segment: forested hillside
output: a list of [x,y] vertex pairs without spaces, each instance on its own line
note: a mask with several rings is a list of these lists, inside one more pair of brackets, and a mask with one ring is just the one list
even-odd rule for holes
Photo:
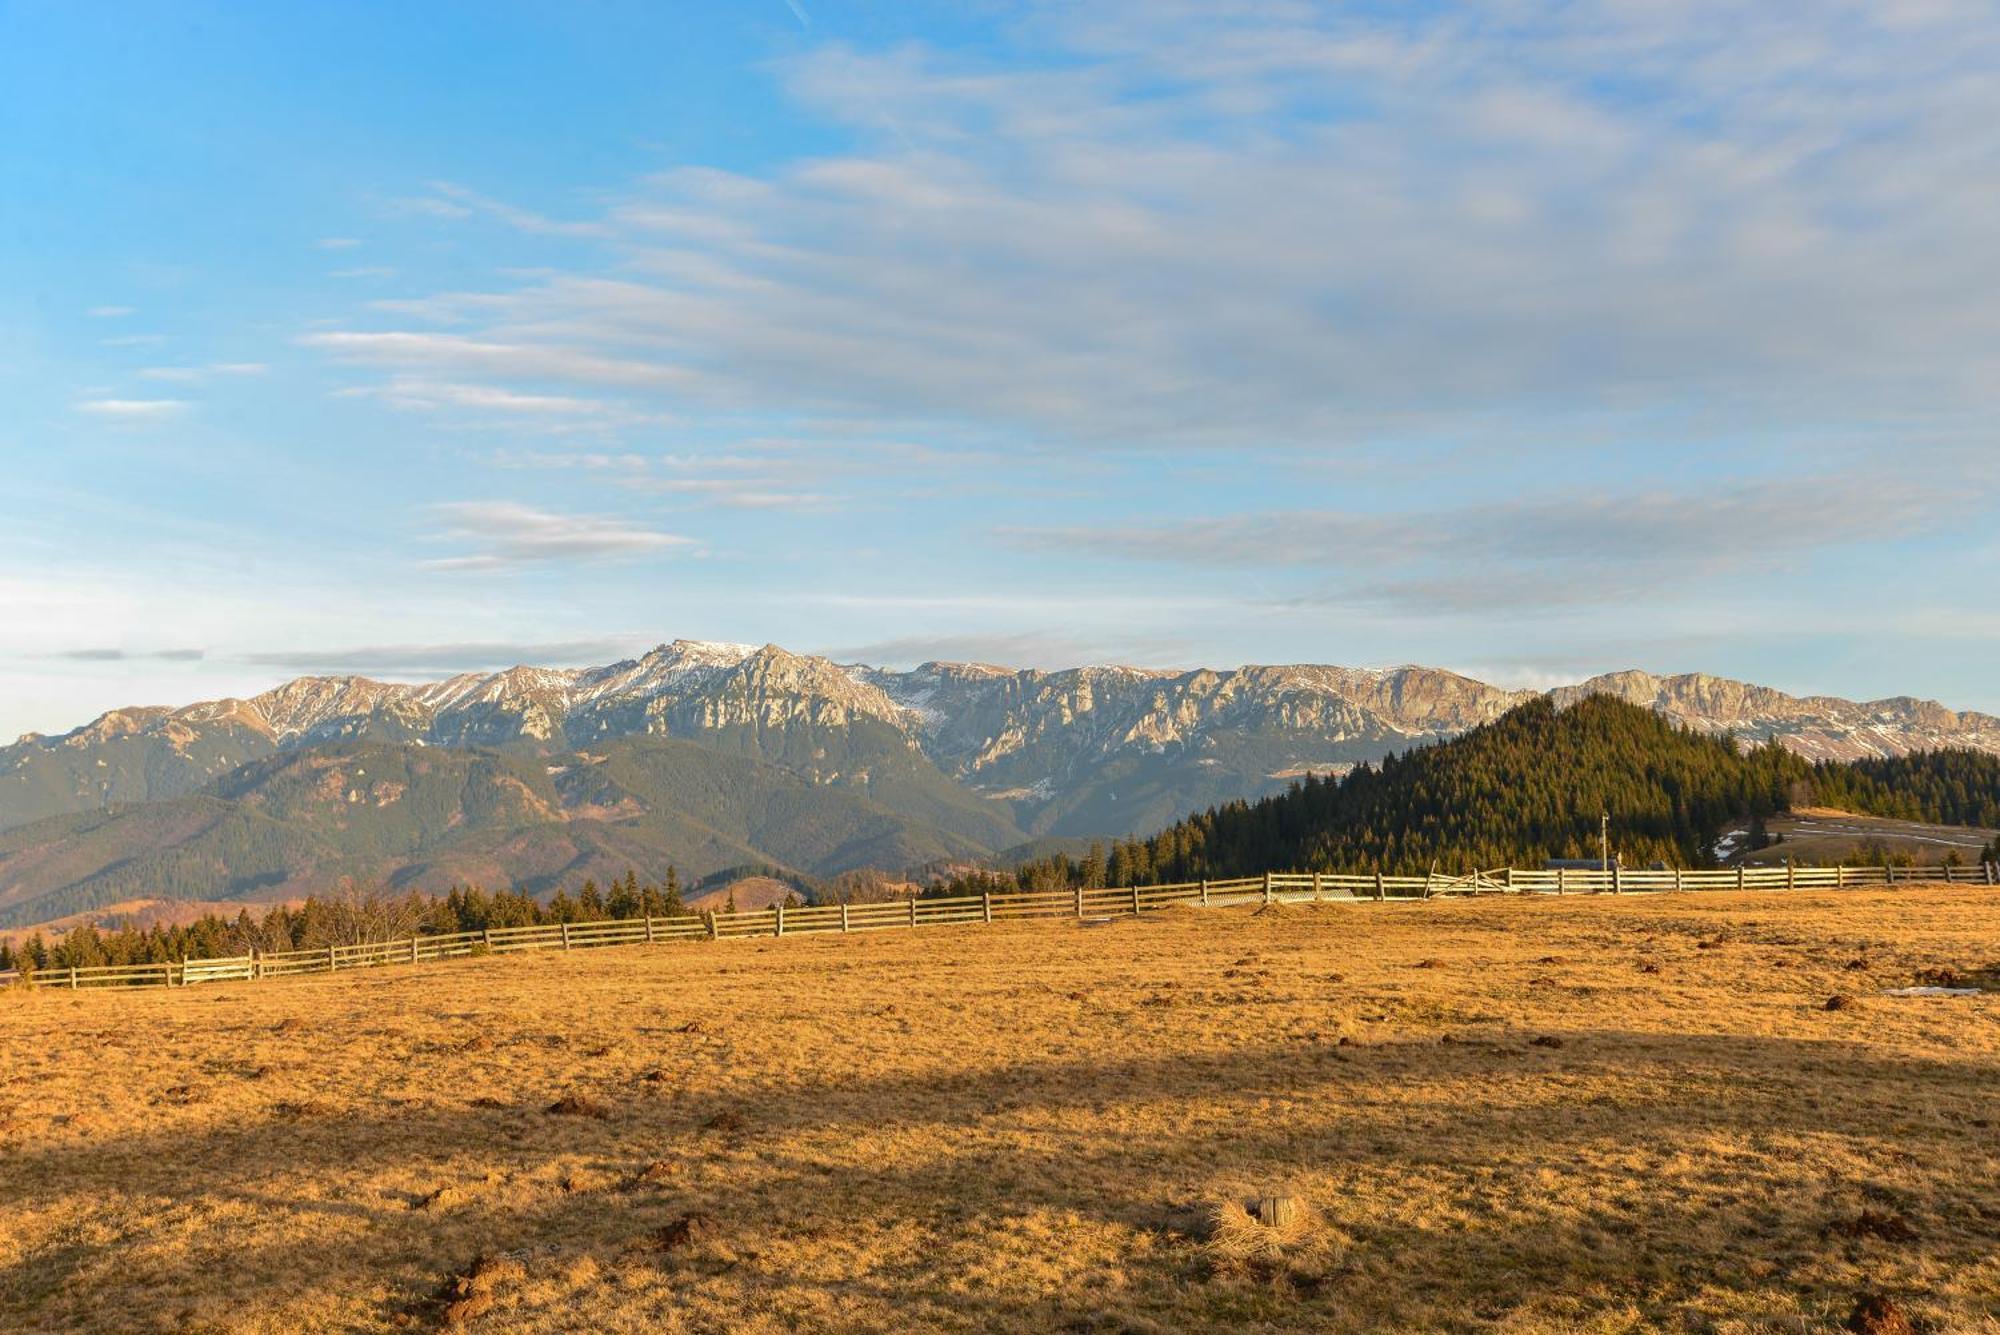
[[1891,759],[1815,764],[1776,744],[1745,749],[1733,739],[1682,728],[1649,709],[1607,696],[1589,696],[1565,708],[1538,698],[1465,735],[1335,777],[1307,777],[1280,795],[1218,806],[1179,822],[1149,839],[1113,845],[1107,857],[1074,861],[1059,855],[1020,869],[1021,882],[1154,882],[1245,875],[1271,868],[1418,873],[1427,870],[1538,864],[1548,857],[1597,857],[1601,815],[1609,815],[1612,850],[1628,865],[1711,866],[1716,842],[1731,826],[1802,805],[1836,806],[1857,812],[1952,824],[1994,824],[2000,816],[2000,759],[1971,751],[1938,751]]
[[1816,805],[1900,819],[1969,826],[2000,827],[2000,756],[1962,748],[1814,766],[1812,800]]

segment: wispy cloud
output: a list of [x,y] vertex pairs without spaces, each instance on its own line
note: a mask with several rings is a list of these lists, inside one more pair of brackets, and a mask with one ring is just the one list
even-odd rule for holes
[[157,421],[181,415],[190,408],[188,401],[171,399],[144,399],[101,398],[79,401],[75,410],[88,415],[128,421]]
[[340,331],[303,335],[298,342],[350,361],[400,368],[422,367],[533,380],[557,380],[666,389],[689,385],[700,378],[686,368],[634,359],[605,356],[572,346],[547,343],[492,341],[438,333],[399,331]]
[[352,249],[360,246],[364,243],[359,238],[340,236],[330,236],[317,239],[313,244],[318,249],[333,251],[342,251]]
[[643,637],[620,636],[550,641],[476,641],[359,646],[355,647],[248,652],[238,656],[243,663],[304,672],[395,672],[428,673],[497,670],[520,665],[559,667],[597,665],[621,659],[644,646]]
[[[1729,422],[1899,421],[1911,410],[1985,421],[1994,405],[2000,322],[1984,295],[2000,285],[1999,208],[1976,172],[2000,92],[1983,74],[2000,56],[2000,34],[1973,11],[1700,2],[1687,5],[1373,9],[1119,3],[1036,12],[1023,25],[1041,57],[998,68],[913,45],[876,53],[828,42],[781,66],[793,96],[856,133],[857,147],[750,176],[703,169],[663,173],[590,219],[562,223],[449,186],[439,202],[572,239],[610,241],[603,264],[572,254],[548,273],[431,303],[552,378],[671,385],[714,402],[864,412],[896,420],[967,420],[1087,441],[1336,444],[1425,432],[1477,437],[1496,419],[1609,413],[1628,426],[1694,400]],[[420,330],[366,336],[382,365],[500,354],[422,344]]]
[[123,305],[102,305],[88,308],[87,315],[95,319],[115,319],[128,317],[136,313],[136,308]]
[[264,374],[269,370],[265,363],[233,362],[229,363],[213,363],[201,366],[165,366],[144,368],[139,373],[142,378],[175,383],[198,383],[217,376],[236,377],[250,377]]
[[1298,511],[1243,514],[1173,524],[1001,529],[1001,537],[1034,548],[1056,543],[1069,550],[1183,567],[1292,568],[1320,572],[1329,582],[1297,601],[1383,605],[1407,611],[1473,614],[1532,609],[1552,610],[1699,593],[1712,598],[1727,579],[1772,574],[1830,547],[1893,539],[1918,524],[1933,528],[1970,519],[1980,503],[1956,486],[1870,474],[1785,479],[1783,485],[1724,494],[1701,492],[1559,493],[1446,508],[1389,512]]
[[206,651],[197,648],[131,649],[107,647],[93,647],[54,652],[43,656],[55,659],[78,662],[114,662],[137,661],[175,662],[198,662],[204,659]]
[[1184,640],[1157,637],[1095,638],[1059,632],[1028,631],[1009,633],[934,634],[901,636],[842,646],[824,652],[838,661],[865,663],[872,666],[901,667],[935,661],[985,663],[1017,668],[1059,669],[1088,664],[1113,662],[1143,666],[1170,666],[1190,650]]
[[498,501],[451,502],[428,507],[426,511],[442,525],[442,538],[472,547],[468,554],[423,562],[428,569],[448,571],[494,571],[538,565],[640,557],[696,547],[694,539],[653,529],[627,519],[601,515],[560,514],[517,503]]
[[619,406],[609,402],[570,395],[528,393],[497,386],[402,377],[383,385],[354,388],[340,392],[347,397],[373,397],[399,409],[428,412],[454,408],[536,417],[607,417],[621,413]]

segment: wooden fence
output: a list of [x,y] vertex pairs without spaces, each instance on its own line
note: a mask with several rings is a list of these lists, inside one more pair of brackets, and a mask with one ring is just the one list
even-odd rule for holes
[[241,981],[525,951],[814,933],[847,933],[997,921],[1136,914],[1167,908],[1326,901],[1381,902],[1492,894],[1551,895],[1745,889],[1819,889],[1944,882],[2000,885],[2000,863],[1972,867],[1904,868],[1790,866],[1712,870],[1530,870],[1503,868],[1464,875],[1388,876],[1377,874],[1286,873],[1155,886],[1025,892],[760,910],[499,928],[303,950],[145,964],[39,970],[29,980],[19,971],[0,973],[0,984],[28,981],[52,987],[183,987],[212,982]]

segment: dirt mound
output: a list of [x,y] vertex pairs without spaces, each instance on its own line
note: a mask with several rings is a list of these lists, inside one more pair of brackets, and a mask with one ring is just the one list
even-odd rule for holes
[[1844,994],[1836,994],[1829,997],[1822,1008],[1828,1011],[1838,1011],[1858,1008],[1859,1003],[1854,997]]
[[1885,1295],[1877,1293],[1864,1293],[1858,1297],[1855,1305],[1845,1323],[1845,1328],[1856,1335],[1917,1335],[1917,1328],[1896,1303]]
[[698,1212],[692,1212],[660,1229],[654,1238],[655,1249],[662,1251],[675,1251],[698,1245],[713,1239],[720,1230],[711,1216]]
[[576,1116],[603,1119],[609,1116],[609,1110],[601,1103],[582,1093],[571,1093],[565,1095],[545,1109],[550,1115]]
[[444,1305],[439,1317],[446,1327],[460,1325],[490,1311],[496,1304],[495,1291],[505,1285],[520,1283],[527,1278],[526,1266],[518,1259],[507,1256],[485,1256],[476,1261],[465,1273],[448,1282],[441,1297]]

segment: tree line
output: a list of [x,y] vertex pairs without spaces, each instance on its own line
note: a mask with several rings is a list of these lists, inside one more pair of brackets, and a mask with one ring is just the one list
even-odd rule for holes
[[16,945],[0,941],[0,971],[164,963],[247,954],[253,950],[269,954],[497,928],[652,917],[695,916],[685,905],[677,870],[670,865],[661,883],[641,882],[633,870],[601,889],[594,880],[585,880],[574,895],[561,889],[545,904],[521,892],[453,886],[443,897],[414,892],[394,895],[350,885],[334,895],[310,897],[296,907],[279,905],[256,917],[246,907],[232,919],[210,913],[192,922],[106,929],[89,924],[76,926],[51,944],[37,932]]

